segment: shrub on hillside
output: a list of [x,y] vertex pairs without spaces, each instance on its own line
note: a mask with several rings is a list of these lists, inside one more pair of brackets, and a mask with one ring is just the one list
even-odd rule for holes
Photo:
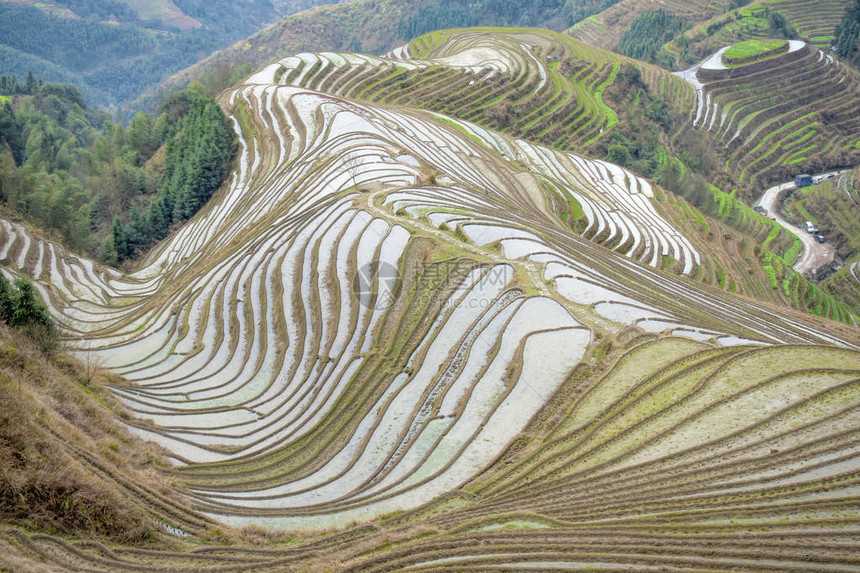
[[0,321],[20,330],[26,334],[38,344],[43,351],[50,351],[56,348],[58,341],[58,335],[53,322],[45,306],[39,298],[32,284],[26,279],[22,277],[15,278],[12,284],[0,273]]

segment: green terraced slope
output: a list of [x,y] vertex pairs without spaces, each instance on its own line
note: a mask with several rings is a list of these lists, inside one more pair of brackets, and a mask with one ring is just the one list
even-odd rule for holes
[[[690,28],[685,34],[688,42],[687,52],[691,58],[702,57],[725,46],[747,38],[763,38],[783,33],[783,31],[771,28],[768,12],[782,16],[788,24],[798,32],[796,37],[825,50],[829,48],[835,28],[841,21],[850,3],[843,0],[829,0],[822,2],[810,0],[782,0],[771,2],[767,1],[753,3],[744,7],[713,17]],[[677,52],[678,46],[674,42],[669,45],[673,51]]]
[[476,28],[435,32],[420,37],[382,57],[323,53],[292,56],[270,66],[278,82],[377,103],[428,109],[561,149],[581,150],[593,146],[609,135],[618,124],[618,109],[606,101],[605,93],[616,80],[621,64],[636,65],[647,90],[668,102],[673,113],[686,115],[695,104],[695,91],[683,81],[654,66],[630,60],[545,30]]
[[788,52],[765,60],[727,68],[720,60],[722,49],[699,67],[685,72],[702,86],[691,126],[701,134],[708,134],[719,151],[725,186],[738,186],[746,190],[745,197],[752,200],[768,183],[790,180],[796,172],[816,172],[860,161],[860,108],[856,105],[860,86],[860,77],[855,70],[838,62],[830,55],[801,41],[791,40]]
[[633,20],[642,13],[661,10],[669,12],[691,22],[702,22],[728,10],[729,2],[724,0],[622,0],[609,8],[574,25],[567,33],[572,37],[594,46],[606,49],[616,49],[622,33],[629,28]]
[[[766,8],[781,15],[797,30],[800,39],[825,46],[850,3],[846,0],[761,0],[733,10],[730,2],[720,0],[716,1],[696,0],[691,2],[646,0],[622,0],[606,10],[573,26],[567,33],[572,37],[604,49],[616,49],[621,35],[630,28],[632,21],[641,14],[662,9],[687,21],[690,30],[686,34],[690,42],[689,54],[694,57],[703,54],[705,50],[696,47],[697,43],[705,43],[712,50],[741,39],[772,34],[766,16],[763,12]],[[718,47],[713,42],[722,43]],[[677,46],[672,51],[677,54]]]

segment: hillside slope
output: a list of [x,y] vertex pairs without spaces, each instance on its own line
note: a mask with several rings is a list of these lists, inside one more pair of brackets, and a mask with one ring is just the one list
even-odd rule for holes
[[[765,60],[727,66],[721,62],[723,50],[684,74],[671,75],[657,67],[606,52],[546,31],[475,29],[464,31],[438,31],[413,40],[405,48],[392,53],[394,61],[375,64],[390,74],[383,79],[376,75],[347,83],[349,96],[433,109],[562,149],[585,150],[598,155],[622,134],[657,130],[656,144],[706,175],[723,190],[742,189],[744,198],[752,199],[766,184],[790,180],[797,171],[816,172],[860,163],[860,110],[854,105],[860,93],[860,76],[819,49],[797,39],[790,42],[787,50]],[[436,70],[392,70],[386,66],[404,59],[421,63],[424,57],[429,63],[454,64],[445,76]],[[324,88],[344,93],[336,74]],[[493,69],[493,53],[502,53],[503,68]]]
[[697,139],[706,133],[719,153],[719,162],[710,178],[745,190],[744,198],[751,201],[769,184],[791,180],[795,174],[802,172],[818,173],[832,168],[856,165],[860,160],[860,117],[856,103],[860,93],[860,76],[853,68],[841,64],[830,55],[801,41],[792,40],[785,52],[761,60],[731,67],[721,60],[722,49],[698,67],[684,73],[699,87],[696,110],[687,139]]
[[727,10],[729,2],[722,0],[716,2],[707,0],[680,1],[676,0],[621,0],[603,11],[577,23],[566,32],[572,37],[600,48],[617,50],[618,43],[624,31],[629,29],[634,19],[644,13],[662,9],[692,23],[705,21]]
[[[45,354],[26,336],[3,325],[0,329],[0,397],[4,406],[0,419],[0,519],[3,523],[54,534],[88,537],[97,540],[141,546],[156,546],[166,522],[183,523],[191,530],[202,533],[212,525],[208,520],[191,512],[173,483],[159,472],[169,465],[163,451],[130,435],[116,417],[129,415],[104,385],[117,377],[104,373],[94,361],[80,363],[60,353]],[[0,558],[0,564],[18,570],[8,553]]]
[[[338,95],[374,76],[370,86],[413,69],[428,90],[428,72],[478,79],[520,70],[536,91],[556,81],[524,62],[519,30],[500,39],[495,50],[465,44],[425,61],[411,46],[388,59],[348,54],[300,54],[268,66],[220,96],[241,145],[232,179],[191,220],[158,246],[133,273],[123,274],[67,252],[17,223],[0,219],[0,260],[6,269],[32,277],[74,352],[122,376],[107,385],[129,411],[128,428],[168,450],[175,466],[161,470],[191,499],[189,508],[159,517],[176,540],[160,550],[112,547],[13,529],[0,540],[18,558],[60,569],[110,571],[223,569],[253,571],[419,568],[679,567],[792,570],[848,569],[856,560],[860,337],[856,328],[726,292],[692,280],[705,259],[673,214],[685,208],[669,202],[653,184],[616,165],[540,145],[441,113]],[[261,548],[212,544],[209,518],[223,523],[321,531]]]
[[[389,104],[413,106],[467,119],[516,137],[524,137],[557,149],[584,150],[597,155],[622,147],[634,168],[661,179],[674,166],[682,165],[669,154],[679,154],[685,161],[699,166],[714,165],[712,176],[730,190],[740,174],[748,187],[755,178],[746,176],[748,163],[755,165],[756,154],[735,153],[725,162],[725,143],[711,138],[700,117],[712,95],[694,91],[701,83],[689,83],[659,68],[596,49],[545,30],[474,28],[466,30],[445,30],[424,35],[382,57],[329,53],[303,53],[283,60],[267,68],[280,83],[324,91],[331,94]],[[718,189],[712,199],[715,221],[675,197],[660,202],[676,225],[681,226],[701,256],[692,275],[700,281],[766,301],[783,302],[846,321],[849,313],[802,278],[780,269],[790,266],[800,246],[772,222]],[[812,105],[821,89],[842,94],[842,116],[830,109],[811,121],[821,142],[833,125],[849,134],[856,110],[847,104],[854,90],[853,75],[842,81],[834,73],[821,84],[806,105]],[[843,148],[832,143],[821,148],[806,147],[812,161],[845,161]],[[798,111],[790,103],[796,84],[774,80],[773,99],[789,100],[783,111],[790,117]],[[593,234],[580,219],[578,207],[566,215],[569,226],[578,233]],[[786,173],[787,166],[776,164],[755,177],[756,182]],[[756,109],[744,108],[733,115],[726,129],[738,122],[745,124]],[[662,268],[683,271],[685,263],[664,252]],[[782,138],[767,150],[781,153],[792,146],[792,138]],[[768,140],[767,126],[779,129],[781,116],[763,125],[752,122]],[[785,66],[793,72],[807,68],[794,57]],[[727,98],[742,96],[743,90],[726,90]],[[768,250],[785,263],[772,263]],[[740,73],[735,86],[747,81]],[[611,234],[596,238],[612,241]],[[725,174],[715,171],[725,165]]]
[[[521,0],[486,0],[478,3],[460,0],[354,0],[350,2],[332,3],[286,17],[228,48],[214,53],[163,82],[160,88],[170,90],[190,80],[222,68],[249,65],[255,69],[297,52],[331,50],[380,54],[417,35],[436,29],[470,26],[538,26],[560,31],[570,25],[571,11],[565,0],[547,0],[537,3]],[[586,10],[585,15],[592,13],[585,7],[578,7],[577,13]]]
[[[759,0],[744,4],[739,2],[695,0],[691,2],[643,0],[622,0],[600,13],[574,25],[567,33],[572,37],[601,48],[617,50],[621,35],[629,29],[636,18],[646,13],[662,10],[682,18],[690,30],[687,34],[695,43],[713,36],[721,38],[724,43],[730,43],[746,37],[755,36],[768,29],[768,22],[761,12],[765,8],[780,15],[798,31],[798,39],[814,42],[829,42],[823,37],[832,37],[836,25],[841,21],[846,7],[851,3],[847,0],[826,0],[822,1],[804,0]],[[711,46],[712,51],[723,46]]]

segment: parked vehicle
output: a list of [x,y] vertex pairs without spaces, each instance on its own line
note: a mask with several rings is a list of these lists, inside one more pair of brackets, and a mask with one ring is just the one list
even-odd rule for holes
[[822,244],[826,242],[825,237],[819,234],[817,234],[813,236],[817,242]]
[[806,220],[805,227],[808,233],[812,234],[816,234],[816,229],[812,222]]

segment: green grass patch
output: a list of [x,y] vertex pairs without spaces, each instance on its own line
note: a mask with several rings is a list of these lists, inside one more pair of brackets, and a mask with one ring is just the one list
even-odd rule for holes
[[768,279],[768,282],[773,289],[778,288],[778,283],[776,275],[776,271],[772,263],[773,259],[773,255],[767,253],[761,260],[761,265]]
[[482,147],[486,147],[486,145],[480,138],[473,134],[467,131],[462,125],[457,122],[443,116],[434,113],[433,115],[436,119],[445,124],[453,127],[468,137]]
[[246,139],[250,140],[255,138],[255,132],[248,117],[248,112],[243,101],[239,101],[235,107],[234,114]]
[[[790,248],[783,254],[782,259],[783,263],[787,266],[791,266],[797,257],[800,252],[802,248],[802,244],[799,238],[793,235],[793,242]],[[786,293],[787,297],[788,295],[787,291]]]
[[584,216],[584,212],[580,204],[573,196],[568,193],[567,195],[568,199],[568,205],[570,216],[574,221],[579,219]]
[[723,54],[723,61],[728,64],[741,64],[762,57],[772,55],[787,48],[788,45],[786,40],[765,40],[751,39],[735,44]]
[[803,204],[803,201],[799,201],[795,204],[797,209],[802,218],[813,223],[813,225],[818,225],[816,218],[807,211]]
[[668,271],[672,269],[676,262],[676,259],[667,255],[663,255],[661,263],[661,269],[664,271]]

